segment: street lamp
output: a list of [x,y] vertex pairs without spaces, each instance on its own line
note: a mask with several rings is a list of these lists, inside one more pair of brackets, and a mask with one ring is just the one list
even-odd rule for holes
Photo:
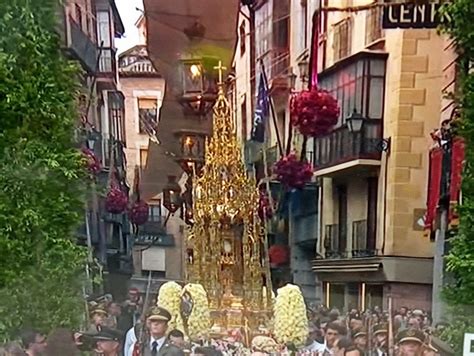
[[296,80],[297,76],[292,70],[288,75],[288,80],[289,80],[288,84],[290,89],[293,90],[294,90],[296,85]]
[[305,58],[298,63],[300,77],[303,83],[303,84],[307,83],[309,76],[309,63],[307,59]]
[[194,58],[190,59],[181,59],[182,83],[182,93],[180,97],[180,102],[183,106],[186,112],[201,116],[206,114],[211,109],[216,98],[216,95],[210,82],[204,64],[204,60],[201,58]]
[[349,132],[356,133],[358,133],[362,131],[363,126],[365,119],[363,116],[354,109],[353,113],[346,119],[346,121]]
[[176,176],[168,176],[168,182],[165,186],[163,190],[163,204],[168,211],[173,214],[182,206],[181,188],[176,181]]
[[91,129],[91,130],[87,132],[87,145],[88,149],[93,150],[94,150],[95,143],[100,140],[101,136],[101,134],[94,128]]

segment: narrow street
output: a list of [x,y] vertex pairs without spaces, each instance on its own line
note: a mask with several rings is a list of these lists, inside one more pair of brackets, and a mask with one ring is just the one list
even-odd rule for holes
[[230,355],[399,356],[474,355],[474,203],[474,178],[471,167],[474,126],[474,33],[472,0],[159,0],[0,0],[0,321],[0,356],[123,356]]

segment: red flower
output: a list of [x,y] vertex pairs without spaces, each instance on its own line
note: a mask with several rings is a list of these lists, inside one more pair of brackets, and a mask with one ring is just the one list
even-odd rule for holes
[[148,220],[149,212],[149,207],[147,203],[141,200],[134,203],[129,210],[129,217],[132,224],[137,225],[141,225],[145,224]]
[[340,109],[337,100],[327,91],[320,89],[313,89],[309,91],[305,90],[297,94],[291,101],[291,124],[299,130],[302,135],[313,137],[317,137],[327,134],[337,122],[340,113]]
[[260,191],[259,203],[258,210],[258,214],[261,220],[271,219],[273,215],[274,209],[275,208],[271,206],[270,200],[268,194],[264,191]]
[[269,256],[270,264],[277,266],[283,265],[287,263],[289,259],[289,251],[288,246],[284,245],[274,245],[269,248],[268,252]]
[[99,160],[93,151],[87,148],[82,148],[82,153],[84,157],[86,162],[86,166],[89,172],[94,175],[98,174],[101,170],[102,168]]
[[128,197],[117,185],[113,185],[107,194],[105,204],[106,210],[110,213],[117,214],[121,214],[126,210],[128,203]]
[[300,161],[297,157],[295,153],[291,153],[290,155],[282,157],[275,165],[274,170],[278,180],[284,185],[288,188],[294,188],[299,189],[303,188],[306,183],[310,182],[313,175],[313,170],[312,165],[304,161]]

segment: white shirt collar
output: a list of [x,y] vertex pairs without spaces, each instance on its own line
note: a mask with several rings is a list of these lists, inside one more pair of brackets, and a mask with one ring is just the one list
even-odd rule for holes
[[158,339],[153,338],[153,336],[150,336],[150,341],[149,345],[151,350],[153,348],[153,344],[156,340],[157,344],[157,350],[159,350],[164,343],[166,339],[166,336],[164,336]]

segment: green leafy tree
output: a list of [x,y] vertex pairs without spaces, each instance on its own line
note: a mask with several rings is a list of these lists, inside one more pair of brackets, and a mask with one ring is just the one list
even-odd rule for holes
[[444,334],[457,349],[457,354],[461,354],[463,333],[468,332],[474,332],[474,322],[473,318],[474,312],[474,74],[471,69],[474,57],[474,9],[473,0],[454,0],[443,5],[442,11],[447,20],[443,25],[442,29],[454,40],[459,57],[458,61],[460,80],[459,92],[454,94],[460,108],[461,118],[459,132],[466,141],[466,160],[463,174],[462,195],[462,203],[459,208],[460,222],[458,233],[450,241],[451,248],[446,259],[446,267],[452,278],[444,292],[446,299],[451,306],[452,324]]
[[0,2],[0,340],[12,338],[21,327],[30,326],[46,331],[57,326],[78,327],[83,317],[83,303],[81,290],[85,259],[85,250],[74,243],[74,232],[80,222],[84,204],[84,171],[81,156],[74,147],[74,129],[77,122],[75,99],[78,88],[79,71],[76,66],[64,58],[60,51],[60,39],[56,31],[59,21],[59,0],[10,0]]

